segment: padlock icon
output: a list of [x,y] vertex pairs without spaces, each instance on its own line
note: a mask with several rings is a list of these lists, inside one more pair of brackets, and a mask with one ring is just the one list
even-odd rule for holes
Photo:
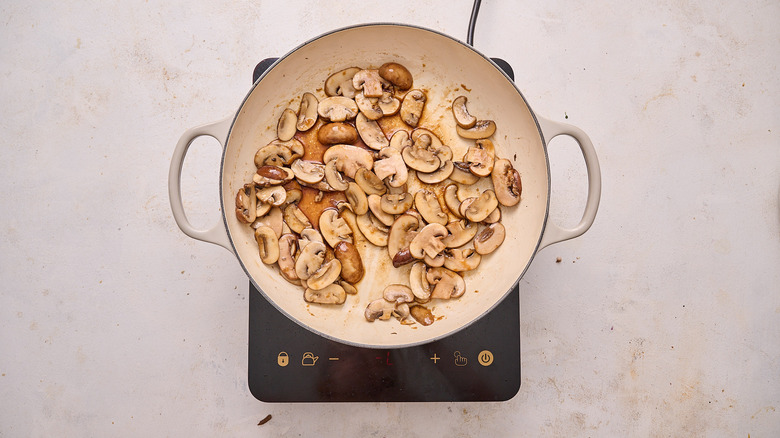
[[302,366],[314,366],[317,360],[318,360],[318,356],[314,356],[314,354],[310,352],[306,352],[303,354],[302,361]]
[[277,362],[280,367],[284,367],[288,365],[289,363],[289,357],[287,353],[283,351],[279,353],[277,358]]

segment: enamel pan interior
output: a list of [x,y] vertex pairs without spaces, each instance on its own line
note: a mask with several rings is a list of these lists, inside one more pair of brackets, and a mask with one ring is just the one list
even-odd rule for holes
[[[542,236],[547,213],[549,186],[548,162],[543,138],[533,113],[512,81],[490,60],[463,43],[427,29],[395,24],[374,24],[338,30],[311,40],[280,59],[256,82],[237,113],[225,146],[221,174],[221,199],[225,222],[237,257],[253,283],[276,308],[301,325],[321,335],[347,344],[381,348],[395,348],[425,343],[444,337],[469,325],[487,313],[505,297],[530,264]],[[419,325],[403,326],[396,320],[367,322],[363,316],[368,302],[380,297],[385,286],[392,283],[409,284],[410,265],[397,269],[393,267],[385,248],[377,248],[362,239],[358,244],[366,270],[365,278],[357,285],[359,294],[348,296],[345,304],[336,307],[304,303],[302,289],[285,281],[274,266],[268,267],[261,262],[251,228],[235,219],[233,204],[237,190],[252,179],[255,169],[253,158],[258,148],[275,139],[275,127],[281,113],[287,107],[297,110],[302,92],[314,92],[321,100],[324,80],[334,72],[352,66],[377,68],[387,61],[400,62],[413,73],[415,85],[427,91],[428,101],[420,126],[432,129],[452,149],[456,158],[462,157],[472,142],[458,138],[450,108],[452,100],[459,95],[467,95],[469,111],[478,118],[496,120],[497,130],[493,137],[498,157],[511,159],[522,178],[523,190],[521,203],[511,208],[502,207],[503,223],[507,230],[506,240],[496,252],[483,258],[477,270],[463,274],[468,290],[461,298],[448,301],[435,300],[427,305],[438,319],[428,327]],[[483,185],[474,189],[491,187]]]

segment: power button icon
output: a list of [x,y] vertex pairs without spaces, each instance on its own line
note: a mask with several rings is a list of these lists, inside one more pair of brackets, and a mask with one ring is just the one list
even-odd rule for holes
[[494,358],[492,352],[488,350],[484,350],[479,353],[478,358],[478,362],[483,366],[488,366],[492,364]]

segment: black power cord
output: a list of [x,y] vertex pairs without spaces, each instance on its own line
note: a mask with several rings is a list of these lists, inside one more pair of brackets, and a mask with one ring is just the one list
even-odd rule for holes
[[481,3],[481,0],[475,0],[472,10],[468,27],[467,40],[467,44],[473,47],[473,43],[474,31],[477,17]]

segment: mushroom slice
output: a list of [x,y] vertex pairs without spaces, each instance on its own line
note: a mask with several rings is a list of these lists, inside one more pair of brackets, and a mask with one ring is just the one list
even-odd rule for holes
[[304,293],[304,299],[306,302],[322,304],[343,304],[346,299],[346,294],[345,289],[338,284],[333,283],[327,286],[322,289],[318,290],[307,288]]
[[410,325],[415,323],[415,319],[411,315],[409,304],[405,303],[396,304],[396,305],[392,315],[397,318],[402,325]]
[[367,195],[381,195],[387,192],[387,188],[379,177],[373,172],[365,168],[359,168],[356,172],[354,177],[355,181]]
[[315,184],[323,180],[325,173],[325,167],[323,164],[313,161],[297,159],[292,163],[290,167],[299,181],[311,184]]
[[477,253],[484,255],[489,254],[496,250],[503,242],[506,234],[505,227],[500,223],[494,223],[481,230],[474,238],[474,247]]
[[498,223],[501,219],[501,215],[502,217],[500,206],[497,206],[489,216],[482,221],[483,223],[490,224]]
[[444,262],[443,266],[448,269],[455,272],[460,272],[473,270],[477,268],[481,261],[481,255],[474,250],[476,249],[469,247],[463,248],[449,248],[444,251]]
[[280,141],[288,141],[292,139],[297,131],[297,123],[298,117],[294,110],[287,108],[283,112],[279,119],[277,126],[277,136]]
[[440,159],[433,151],[428,148],[426,144],[418,141],[413,146],[402,149],[402,156],[405,162],[408,167],[423,173],[428,173],[436,171],[439,167],[441,163]]
[[476,123],[478,119],[469,113],[467,107],[467,97],[460,95],[452,102],[452,112],[458,126],[467,129],[472,128]]
[[366,194],[358,184],[354,182],[349,182],[347,188],[344,193],[349,205],[351,206],[353,213],[359,216],[366,214],[369,208]]
[[391,137],[389,146],[394,149],[400,152],[407,147],[411,147],[413,143],[410,136],[408,132],[404,130],[398,130]]
[[325,242],[320,232],[314,229],[314,228],[310,226],[305,228],[299,233],[303,242],[298,244],[302,248],[309,242],[314,242],[325,243]]
[[358,227],[367,240],[376,246],[381,247],[387,246],[389,228],[380,222],[372,213],[369,212],[358,216],[356,220]]
[[[412,142],[416,143],[422,139],[423,143],[435,154],[438,156],[441,161],[452,160],[453,156],[451,148],[443,144],[439,137],[430,130],[423,128],[415,128],[411,135]],[[428,138],[421,139],[426,134]]]
[[383,297],[370,302],[365,310],[364,315],[367,321],[372,322],[378,319],[382,320],[386,320],[390,319],[395,308],[395,304],[387,301]]
[[379,157],[382,158],[374,163],[373,171],[380,180],[386,180],[388,185],[395,188],[402,187],[408,180],[408,170],[400,152],[391,146],[382,148],[379,152]]
[[364,95],[367,97],[382,97],[383,88],[387,88],[391,84],[380,76],[378,70],[374,69],[365,69],[359,71],[354,75],[352,85],[357,90],[362,90]]
[[253,222],[252,227],[256,229],[262,226],[267,226],[273,230],[277,238],[278,238],[282,235],[284,222],[282,212],[279,207],[272,207],[268,204],[264,204],[270,207],[269,211],[264,215],[258,218]]
[[432,267],[440,267],[444,265],[445,258],[443,253],[439,253],[436,257],[431,257],[426,254],[423,259],[423,261],[427,266]]
[[383,297],[386,301],[397,304],[413,302],[415,297],[412,291],[408,286],[401,284],[389,284],[383,291]]
[[431,286],[427,279],[427,266],[422,262],[416,262],[412,267],[410,271],[410,287],[417,301],[423,303],[430,301],[432,291]]
[[390,228],[387,247],[389,256],[393,259],[400,251],[407,249],[421,227],[419,222],[416,217],[408,214],[403,214],[398,217]]
[[470,172],[469,165],[463,162],[453,162],[454,168],[452,174],[448,177],[453,181],[465,185],[472,185],[478,181],[479,177]]
[[[345,281],[339,281],[339,285],[344,289],[347,294],[354,295],[358,292],[356,288],[351,284]],[[342,267],[342,273],[343,271],[343,265]]]
[[258,202],[256,205],[256,220],[252,223],[252,227],[256,229],[258,223],[258,219],[262,218],[263,217],[271,210],[272,206],[269,204]]
[[492,190],[485,190],[482,194],[473,201],[463,212],[465,217],[472,222],[480,222],[489,216],[498,205],[498,203],[495,192]]
[[367,200],[368,200],[369,209],[378,220],[382,223],[388,227],[392,225],[395,219],[393,215],[386,212],[382,209],[381,204],[381,196],[373,194],[368,196]]
[[408,247],[396,253],[392,258],[393,267],[398,268],[406,264],[414,262],[416,260],[411,254]]
[[319,102],[315,95],[309,92],[305,92],[302,96],[297,116],[297,121],[296,126],[297,130],[302,132],[308,130],[314,126],[318,117],[318,104]]
[[485,177],[491,175],[494,165],[495,158],[494,145],[489,139],[482,139],[476,141],[474,146],[469,147],[468,151],[464,157],[464,161],[469,165],[469,170],[474,174],[481,177]]
[[401,90],[406,90],[412,87],[413,83],[413,78],[408,69],[399,63],[391,62],[383,64],[378,70],[378,73],[381,77],[400,89]]
[[279,206],[285,203],[287,196],[287,191],[281,186],[270,186],[256,191],[257,200],[265,204],[269,204],[273,206]]
[[496,125],[494,121],[490,120],[478,120],[472,128],[466,129],[456,125],[456,131],[461,138],[472,139],[481,139],[490,137],[495,133]]
[[302,190],[299,188],[291,188],[286,190],[286,195],[285,204],[296,203],[300,201],[302,197]]
[[381,196],[380,203],[381,210],[386,213],[392,215],[396,215],[401,214],[410,209],[414,203],[414,198],[410,193],[406,192],[407,193],[393,194],[387,193]]
[[429,283],[435,285],[429,298],[436,299],[446,299],[457,298],[463,295],[466,289],[465,282],[461,276],[454,272],[444,267],[435,267],[428,270],[426,277]]
[[463,218],[459,211],[460,201],[457,195],[458,191],[458,186],[455,184],[450,184],[445,187],[444,196],[445,204],[451,213],[458,218]]
[[348,187],[348,183],[344,179],[342,175],[336,168],[336,161],[335,159],[328,162],[325,166],[325,180],[334,190],[339,191],[345,191]]
[[364,95],[364,93],[358,93],[355,97],[355,101],[362,115],[369,120],[377,120],[384,116],[384,112],[378,103],[378,98],[369,98]]
[[277,139],[262,147],[256,153],[254,159],[255,165],[259,168],[266,165],[277,166],[289,165],[293,160],[302,156],[304,151],[303,144],[298,140],[293,138],[288,141],[284,142]]
[[258,168],[255,175],[253,175],[253,182],[260,187],[266,187],[274,185],[280,185],[288,182],[294,178],[295,176],[291,169],[272,165],[265,165]]
[[372,169],[374,162],[372,153],[365,149],[356,146],[341,144],[329,147],[323,154],[323,162],[326,163],[334,159],[337,160],[335,165],[337,170],[341,171],[345,176],[355,179],[355,174],[359,168]]
[[424,92],[418,89],[413,89],[405,95],[401,105],[400,111],[401,119],[410,126],[415,127],[418,125],[424,109],[427,97]]
[[391,116],[395,114],[399,111],[401,105],[401,101],[394,97],[393,93],[388,91],[384,91],[382,97],[378,98],[377,105],[381,109],[383,116]]
[[510,161],[506,159],[500,159],[495,162],[491,177],[498,202],[505,206],[513,206],[519,203],[522,191],[522,185],[520,176],[518,171],[514,169]]
[[432,259],[438,256],[447,246],[441,240],[448,235],[448,231],[445,226],[437,223],[431,223],[422,228],[410,243],[409,248],[411,255],[418,259],[422,259],[426,255]]
[[334,247],[334,255],[341,264],[341,276],[345,281],[353,284],[358,282],[362,279],[365,272],[361,257],[356,247],[351,243],[347,241],[339,241]]
[[469,197],[462,200],[459,208],[459,212],[462,217],[465,217],[465,213],[468,208],[477,198],[475,197]]
[[301,248],[295,264],[296,275],[302,280],[307,280],[313,275],[318,272],[324,263],[326,252],[326,247],[324,243],[311,241]]
[[288,204],[283,211],[283,219],[293,232],[300,234],[304,229],[313,226],[308,218],[300,209],[297,204]]
[[332,96],[321,100],[318,104],[318,115],[333,122],[341,122],[353,119],[358,115],[359,111],[357,105],[353,99],[341,96]]
[[258,245],[260,258],[263,263],[269,265],[277,262],[280,252],[278,238],[274,231],[270,227],[264,226],[260,226],[254,231],[255,239]]
[[410,307],[410,313],[414,320],[420,323],[421,325],[426,326],[433,324],[436,320],[430,310],[423,306],[419,305],[415,305]]
[[327,96],[337,96],[339,95],[350,98],[354,98],[357,92],[353,85],[353,76],[362,69],[355,67],[350,67],[337,72],[328,77],[325,82],[324,91]]
[[317,137],[320,142],[326,145],[341,144],[352,144],[356,142],[358,138],[357,130],[351,124],[340,122],[332,122],[322,125],[317,132]]
[[358,133],[365,144],[375,150],[379,150],[385,147],[389,146],[389,142],[381,128],[375,120],[371,120],[362,112],[357,115],[355,123]]
[[417,210],[426,222],[430,223],[435,223],[443,225],[447,224],[448,220],[448,216],[443,211],[436,195],[436,194],[429,190],[424,189],[419,191],[415,195],[415,206]]
[[333,283],[339,278],[341,271],[341,262],[337,259],[333,259],[324,263],[323,263],[319,269],[309,277],[306,281],[308,288],[316,290],[320,290]]
[[339,242],[343,241],[352,242],[352,231],[343,218],[339,216],[338,211],[334,208],[326,208],[321,214],[319,220],[319,228],[323,237],[328,244],[334,248]]
[[298,251],[297,238],[294,234],[288,233],[281,236],[278,241],[279,251],[279,257],[277,261],[281,273],[284,279],[294,284],[298,284],[300,281],[295,271],[295,265],[294,254]]
[[450,234],[441,241],[449,248],[457,248],[466,244],[474,238],[478,231],[477,225],[464,219],[457,221],[453,221],[447,224],[446,227]]
[[448,178],[452,173],[454,169],[453,163],[451,160],[443,161],[443,165],[433,172],[429,173],[424,173],[418,172],[417,176],[420,181],[427,184],[436,184],[441,182]]
[[238,190],[235,201],[236,209],[236,216],[238,220],[244,223],[252,223],[256,218],[257,203],[256,192],[256,188],[254,184],[246,184]]

